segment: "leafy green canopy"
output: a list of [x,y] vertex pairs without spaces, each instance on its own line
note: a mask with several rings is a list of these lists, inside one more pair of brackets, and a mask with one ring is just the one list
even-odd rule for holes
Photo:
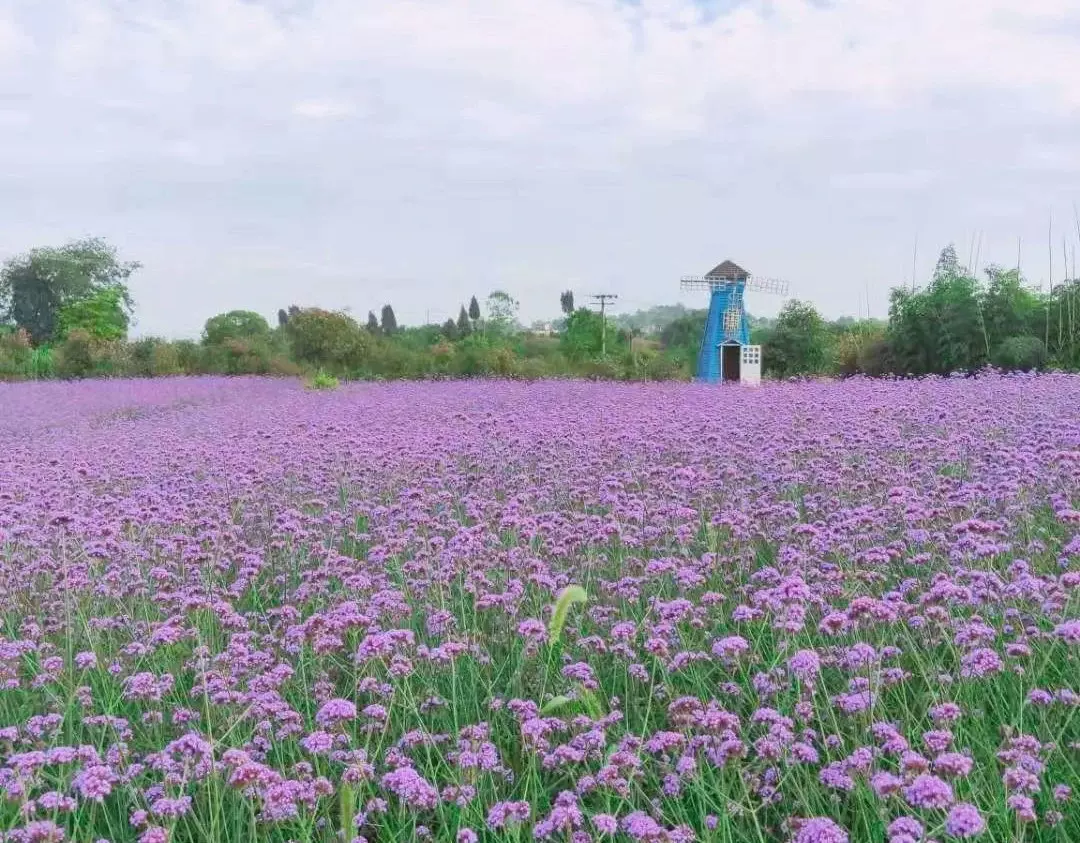
[[0,317],[27,331],[35,345],[46,344],[77,328],[102,339],[116,339],[125,337],[133,308],[133,303],[127,283],[131,275],[140,268],[140,263],[121,261],[115,248],[99,237],[73,241],[59,247],[41,247],[11,258],[0,269]]
[[251,311],[235,310],[209,318],[204,326],[203,343],[213,345],[219,345],[229,340],[250,340],[265,339],[270,336],[271,330],[267,320],[260,315]]

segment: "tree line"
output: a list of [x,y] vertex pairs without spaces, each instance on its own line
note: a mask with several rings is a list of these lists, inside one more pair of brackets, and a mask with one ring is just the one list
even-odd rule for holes
[[887,320],[825,322],[809,305],[789,301],[773,329],[762,330],[756,339],[765,346],[766,364],[777,377],[808,374],[921,376],[976,372],[989,366],[1004,370],[1080,369],[1080,279],[1066,279],[1043,291],[1028,286],[1018,269],[988,265],[979,276],[961,263],[952,244],[942,251],[928,284],[918,289],[897,286],[891,290]]
[[[128,283],[141,264],[120,259],[116,248],[99,238],[32,250],[9,260],[0,268],[0,379],[195,374],[323,375],[358,379],[492,376],[534,378],[559,376],[646,380],[690,379],[708,312],[671,306],[605,319],[594,310],[576,306],[572,290],[559,294],[561,317],[549,326],[523,327],[518,320],[518,302],[504,289],[461,303],[458,315],[440,325],[400,326],[390,303],[370,311],[362,323],[346,312],[291,305],[280,308],[273,326],[260,313],[238,310],[209,317],[199,340],[128,339],[135,308]],[[1005,369],[1080,368],[1080,281],[1068,280],[1045,292],[1030,289],[1017,270],[990,266],[978,277],[959,263],[954,247],[944,249],[929,283],[921,289],[893,288],[887,320],[826,319],[809,303],[792,299],[774,320],[751,318],[752,342],[762,345],[766,376],[926,375],[978,370],[990,365]]]

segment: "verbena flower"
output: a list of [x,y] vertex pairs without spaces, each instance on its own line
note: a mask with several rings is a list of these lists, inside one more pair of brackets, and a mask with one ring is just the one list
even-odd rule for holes
[[813,818],[801,822],[797,831],[792,839],[792,843],[848,843],[849,838],[847,832],[832,820],[827,818]]
[[964,839],[979,836],[986,828],[986,824],[977,808],[969,803],[958,803],[951,808],[946,821],[946,830],[953,837]]
[[942,809],[948,807],[954,800],[953,790],[949,784],[936,776],[924,773],[917,776],[904,790],[904,796],[907,802],[913,807],[928,809]]

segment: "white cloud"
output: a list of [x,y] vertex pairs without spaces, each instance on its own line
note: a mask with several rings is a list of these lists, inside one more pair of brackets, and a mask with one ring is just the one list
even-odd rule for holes
[[[844,310],[871,273],[884,286],[910,262],[910,242],[968,238],[987,208],[1008,207],[1001,225],[1042,227],[1047,205],[1080,190],[1074,157],[1080,77],[1073,71],[1080,21],[1076,0],[747,0],[707,10],[693,0],[172,0],[9,0],[12,9],[0,21],[1,156],[12,165],[0,181],[7,200],[0,216],[6,242],[57,238],[94,229],[123,241],[147,266],[141,325],[155,331],[174,323],[180,306],[162,293],[173,277],[202,286],[181,318],[196,328],[230,285],[249,284],[222,256],[273,244],[282,269],[271,293],[259,262],[245,293],[272,315],[281,297],[304,295],[288,281],[306,265],[335,267],[318,296],[366,312],[383,288],[342,278],[413,278],[389,290],[422,290],[446,309],[484,286],[536,286],[521,296],[525,310],[557,306],[558,279],[610,277],[628,300],[670,300],[669,278],[730,255],[764,274],[804,275],[798,290],[830,310]],[[428,308],[402,303],[402,318],[415,318]]]
[[525,135],[539,128],[540,122],[535,116],[510,108],[505,105],[487,100],[480,100],[464,107],[461,113],[464,118],[482,129],[484,133],[496,138],[513,138]]
[[354,113],[354,109],[351,104],[342,100],[330,98],[319,98],[300,101],[294,104],[292,111],[296,116],[313,119],[330,119],[346,117]]
[[831,186],[837,188],[863,190],[915,190],[925,188],[933,184],[939,174],[929,170],[912,170],[893,172],[854,172],[837,174],[831,181]]
[[71,2],[73,19],[57,50],[66,67],[87,69],[136,59],[156,68],[207,64],[225,73],[269,73],[272,79],[324,74],[381,76],[409,71],[437,76],[442,84],[459,85],[459,95],[527,100],[534,109],[604,106],[649,129],[669,123],[677,131],[714,129],[732,105],[780,108],[821,93],[854,98],[870,106],[898,107],[940,91],[1000,91],[1033,97],[1049,109],[1080,104],[1080,75],[1070,72],[1077,42],[1065,29],[1046,26],[1077,15],[1074,0],[1033,0],[1020,6],[1013,0],[906,0],[840,0],[827,6],[807,0],[752,0],[706,20],[692,0],[641,0],[636,6],[612,0],[394,0],[312,0],[306,13],[275,15],[269,6],[243,0],[188,0],[184,3],[144,0],[135,19],[124,17],[118,4]]
[[0,12],[0,65],[7,63],[33,50],[34,44],[32,38],[28,36],[16,22],[4,17]]
[[1073,138],[1068,142],[1046,142],[1029,139],[1024,143],[1017,158],[1017,163],[1028,169],[1053,173],[1080,174],[1080,142]]
[[28,113],[22,110],[6,109],[0,108],[0,127],[9,128],[20,128],[29,124],[31,119]]
[[1035,0],[1020,7],[1012,0],[907,0],[842,0],[826,6],[801,0],[775,0],[745,3],[706,21],[692,2],[642,0],[636,7],[608,0],[456,0],[353,3],[349,0],[323,0],[295,34],[302,59],[416,68],[463,78],[492,90],[507,86],[542,105],[568,106],[620,101],[629,117],[642,118],[657,112],[684,111],[691,122],[715,112],[731,101],[778,107],[809,94],[828,93],[857,97],[870,104],[894,105],[941,90],[994,90],[1026,92],[1055,107],[1078,102],[1080,78],[1069,72],[1077,41],[1066,33],[1046,30],[1045,22],[1076,15],[1073,0]]

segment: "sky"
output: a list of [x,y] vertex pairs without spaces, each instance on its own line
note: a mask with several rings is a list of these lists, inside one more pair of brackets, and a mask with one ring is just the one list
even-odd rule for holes
[[[788,280],[792,296],[813,302],[827,316],[885,315],[890,286],[925,282],[942,247],[953,241],[963,261],[1020,265],[1033,286],[1061,278],[1078,235],[1073,203],[1080,202],[1080,3],[1062,0],[421,0],[0,0],[0,258],[82,236],[103,236],[144,267],[133,280],[139,334],[196,336],[209,315],[240,307],[272,317],[289,304],[347,309],[359,318],[391,302],[400,322],[443,321],[474,295],[504,288],[520,301],[523,322],[557,316],[560,292],[617,294],[619,312],[678,301],[704,307],[703,294],[680,292],[678,279],[730,258],[755,274]],[[756,314],[775,314],[783,299],[752,294],[747,307]]]

